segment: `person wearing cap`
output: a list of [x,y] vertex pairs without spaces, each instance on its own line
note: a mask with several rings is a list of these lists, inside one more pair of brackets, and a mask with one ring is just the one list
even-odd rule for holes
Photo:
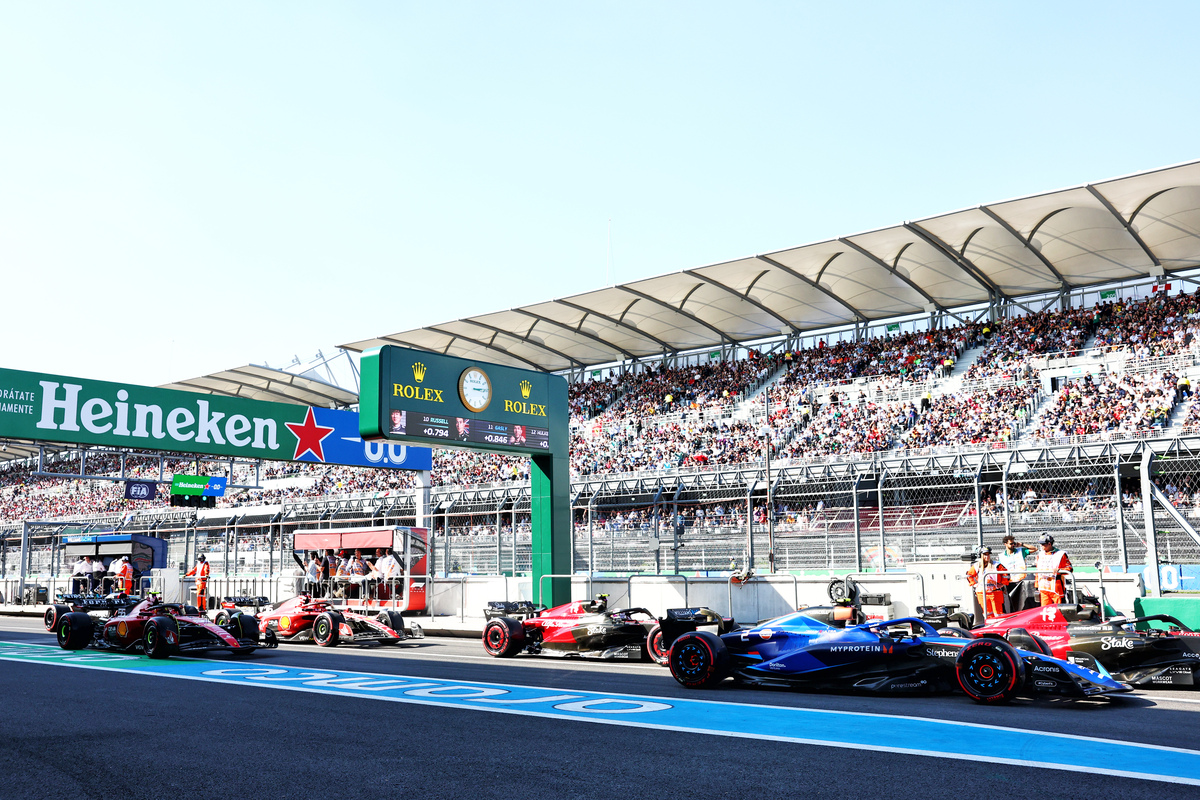
[[133,571],[130,561],[129,556],[123,556],[119,559],[114,559],[109,566],[109,570],[114,576],[114,591],[128,594],[132,592],[133,580]]
[[206,612],[207,600],[207,583],[210,573],[210,566],[203,554],[197,555],[197,562],[195,566],[184,575],[186,576],[196,576],[195,586],[197,601],[197,606],[202,613]]
[[1004,566],[1008,573],[1010,583],[1006,591],[1006,614],[1024,609],[1025,598],[1032,595],[1033,588],[1027,580],[1027,561],[1030,551],[1024,544],[1016,541],[1014,535],[1010,533],[1003,537],[1004,550],[996,555],[995,561]]
[[1074,570],[1066,553],[1054,546],[1054,536],[1045,533],[1039,540],[1040,547],[1036,560],[1036,583],[1042,606],[1057,604],[1062,602],[1065,595],[1065,586],[1062,576]]
[[985,545],[977,549],[977,560],[967,571],[967,580],[969,585],[975,588],[977,600],[986,617],[991,617],[1003,614],[1004,592],[1003,587],[1010,583],[1007,571],[1003,565],[991,562],[991,548]]

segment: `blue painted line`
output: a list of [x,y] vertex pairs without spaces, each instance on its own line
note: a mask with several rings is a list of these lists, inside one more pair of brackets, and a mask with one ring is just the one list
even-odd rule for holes
[[[896,715],[795,708],[614,693],[603,693],[338,670],[318,670],[273,664],[257,666],[239,662],[184,658],[159,661],[137,656],[87,651],[66,651],[50,646],[0,642],[0,660],[47,664],[211,682],[585,722],[965,760],[1090,773],[1200,786],[1200,751],[1092,737]],[[919,743],[920,747],[900,746],[896,743]]]

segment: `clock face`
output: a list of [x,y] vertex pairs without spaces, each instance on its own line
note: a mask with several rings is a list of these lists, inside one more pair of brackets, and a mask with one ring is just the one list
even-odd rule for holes
[[490,403],[492,396],[492,389],[490,380],[484,371],[477,367],[472,367],[465,370],[461,375],[459,381],[459,395],[463,404],[475,414],[484,411]]

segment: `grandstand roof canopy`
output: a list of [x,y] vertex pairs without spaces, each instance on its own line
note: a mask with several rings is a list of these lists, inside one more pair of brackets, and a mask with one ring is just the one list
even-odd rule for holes
[[556,371],[767,338],[778,335],[930,312],[1163,274],[1200,266],[1200,161],[1082,186],[985,205],[881,229],[618,285],[569,297],[471,317],[345,344],[346,349],[358,351],[389,344],[522,367]]
[[262,401],[344,408],[358,403],[358,395],[329,383],[264,366],[247,365],[196,378],[179,381],[161,386],[160,388],[224,395]]

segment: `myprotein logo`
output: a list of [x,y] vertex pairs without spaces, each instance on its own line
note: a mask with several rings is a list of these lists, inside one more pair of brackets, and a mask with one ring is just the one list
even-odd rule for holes
[[232,445],[270,451],[279,450],[277,422],[273,419],[211,411],[209,400],[197,399],[188,404],[166,409],[158,404],[130,403],[130,392],[123,388],[116,392],[116,402],[111,403],[104,398],[82,396],[84,385],[41,380],[42,391],[38,429],[49,431],[81,432],[81,428],[91,434],[127,437],[132,440],[172,440],[179,443],[192,442],[200,444]]

